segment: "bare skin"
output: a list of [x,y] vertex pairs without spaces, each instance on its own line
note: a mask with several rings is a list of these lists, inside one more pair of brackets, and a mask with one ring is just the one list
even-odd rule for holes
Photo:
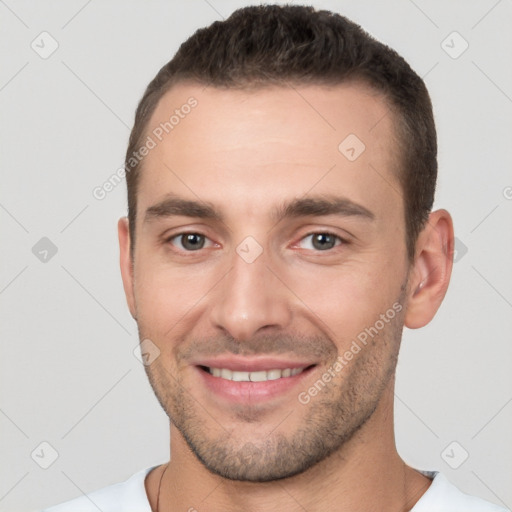
[[[255,91],[218,90],[184,82],[165,94],[151,120],[148,134],[193,95],[198,104],[145,156],[138,191],[135,255],[131,261],[128,222],[123,217],[118,224],[123,282],[131,314],[137,322],[141,339],[150,339],[161,353],[146,370],[157,397],[170,418],[172,461],[153,470],[146,478],[146,492],[155,511],[161,477],[159,511],[190,510],[227,511],[410,510],[430,485],[430,480],[405,464],[396,451],[393,427],[394,373],[403,325],[416,329],[430,322],[442,302],[450,281],[454,231],[450,215],[444,210],[434,211],[417,241],[414,265],[407,259],[403,200],[396,174],[398,150],[393,136],[393,120],[382,97],[358,84],[269,88]],[[252,391],[233,398],[230,393],[249,383],[233,383],[204,371],[218,357],[235,357],[235,364],[253,365],[269,357],[309,368],[289,383],[266,395],[267,383],[255,385],[264,395]],[[305,213],[276,219],[273,213],[284,204],[306,198],[316,200],[339,198],[352,202],[342,213]],[[161,216],[162,208],[149,210],[169,197],[213,206],[223,219],[204,217],[193,212]],[[355,339],[373,325],[378,332],[338,371],[332,365],[351,350]],[[365,150],[351,162],[337,147],[351,133],[364,142]],[[258,244],[240,246],[247,252],[259,247],[262,253],[250,263],[236,249],[249,236]],[[194,248],[181,236],[196,233]],[[308,392],[321,379],[326,383],[319,391]],[[310,397],[306,404],[297,399],[301,392]],[[317,235],[330,234],[329,239],[318,240]]]

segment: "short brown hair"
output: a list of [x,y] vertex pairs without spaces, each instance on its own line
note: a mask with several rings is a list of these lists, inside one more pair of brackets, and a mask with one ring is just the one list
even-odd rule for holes
[[341,15],[307,6],[260,5],[238,9],[227,19],[198,30],[182,44],[172,60],[163,66],[148,86],[138,106],[125,160],[128,195],[128,210],[132,255],[135,240],[136,202],[137,186],[142,162],[128,165],[130,158],[142,143],[150,119],[160,99],[177,82],[190,81],[221,88],[256,88],[268,85],[309,84],[333,85],[350,80],[358,80],[384,95],[395,119],[395,127],[401,159],[397,173],[404,199],[406,242],[409,260],[414,261],[415,244],[432,208],[437,178],[437,142],[431,102],[424,82],[394,50],[374,39],[359,26]]

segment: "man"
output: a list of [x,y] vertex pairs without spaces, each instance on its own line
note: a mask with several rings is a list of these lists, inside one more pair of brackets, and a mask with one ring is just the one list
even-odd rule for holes
[[505,509],[459,492],[438,472],[418,471],[406,465],[396,452],[393,427],[394,376],[403,326],[416,329],[430,323],[445,296],[451,274],[453,250],[453,223],[447,210],[432,211],[437,172],[436,137],[430,101],[425,85],[400,56],[339,15],[297,6],[240,8],[228,19],[196,32],[150,83],[139,105],[126,156],[129,213],[118,224],[124,289],[147,359],[145,368],[157,398],[171,421],[171,462],[139,471],[128,480],[48,510],[53,511],[295,511],[342,510],[359,511],[497,511]]

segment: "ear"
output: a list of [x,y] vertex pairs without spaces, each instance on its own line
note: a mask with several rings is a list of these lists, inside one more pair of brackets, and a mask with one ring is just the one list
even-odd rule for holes
[[406,327],[413,329],[422,327],[429,323],[435,315],[443,300],[449,284],[453,263],[454,240],[453,223],[451,216],[446,210],[441,209],[431,213],[425,227],[418,237],[416,244],[416,251],[415,260],[410,275],[407,306],[404,323]]
[[118,233],[120,253],[120,266],[124,290],[130,312],[133,318],[136,319],[136,313],[134,293],[133,264],[130,252],[130,244],[131,244],[128,218],[123,217],[118,220]]

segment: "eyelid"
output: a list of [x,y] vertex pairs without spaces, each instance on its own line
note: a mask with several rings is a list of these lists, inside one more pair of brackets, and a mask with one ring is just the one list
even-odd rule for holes
[[182,225],[171,228],[164,231],[158,236],[159,240],[165,243],[179,236],[190,234],[196,234],[202,236],[211,240],[207,233],[209,231],[207,227],[203,224],[196,225],[194,222],[194,225]]
[[[204,233],[199,230],[190,229],[173,233],[169,235],[162,235],[163,243],[168,244],[170,243],[177,251],[184,253],[198,253],[207,248],[216,246],[220,248],[220,244],[215,242]],[[303,235],[295,242],[290,246],[295,249],[303,240],[314,235],[323,234],[335,237],[339,242],[329,249],[324,250],[324,251],[312,249],[305,249],[320,253],[324,252],[327,253],[334,251],[338,247],[350,244],[349,237],[344,237],[328,229],[316,229],[311,231],[310,231]],[[205,238],[205,246],[195,251],[181,249],[172,243],[172,241],[183,236],[188,234],[192,234],[201,236]]]
[[[208,236],[200,231],[196,230],[188,230],[186,231],[182,231],[168,235],[164,235],[162,238],[164,243],[172,245],[177,251],[184,253],[198,253],[207,248],[212,246],[219,245],[211,240]],[[185,235],[189,235],[191,234],[196,235],[204,237],[205,241],[205,246],[200,249],[193,251],[188,250],[177,247],[171,242],[175,239],[178,239]]]
[[344,245],[348,245],[350,242],[346,239],[338,234],[328,230],[323,230],[319,229],[319,230],[312,231],[302,236],[298,241],[293,244],[293,247],[296,247],[302,242],[309,237],[320,234],[332,236],[340,242],[335,244],[332,248],[323,250],[313,249],[304,249],[306,250],[321,253],[326,253],[333,252],[337,248]]

